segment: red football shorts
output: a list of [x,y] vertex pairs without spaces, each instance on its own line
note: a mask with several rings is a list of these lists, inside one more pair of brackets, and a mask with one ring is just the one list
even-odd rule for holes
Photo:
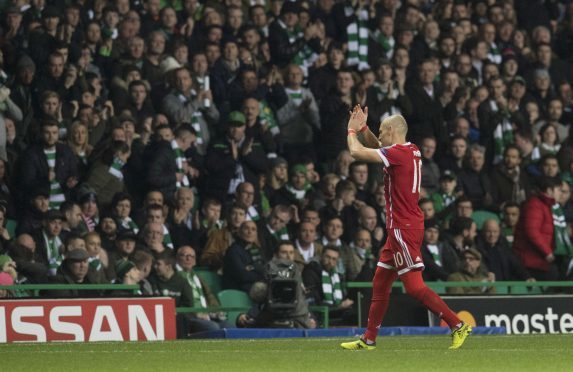
[[420,249],[423,241],[424,233],[424,229],[400,229],[397,228],[388,230],[388,238],[382,250],[377,266],[397,271],[398,276],[413,270],[423,270],[424,266]]

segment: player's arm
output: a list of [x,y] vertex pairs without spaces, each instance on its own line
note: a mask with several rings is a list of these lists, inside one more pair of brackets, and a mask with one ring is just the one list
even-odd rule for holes
[[348,134],[347,139],[348,147],[352,157],[357,160],[368,162],[380,163],[383,161],[381,156],[378,154],[378,150],[366,147],[361,143],[357,136],[357,135],[361,128],[365,125],[367,116],[367,108],[365,113],[358,104],[350,114],[350,117],[348,123]]
[[377,149],[381,147],[381,146],[378,139],[371,131],[365,123],[364,126],[361,130],[363,137],[365,146],[372,149]]
[[368,148],[363,145],[358,139],[356,133],[351,130],[350,129],[347,138],[348,146],[352,157],[357,160],[362,161],[376,163],[382,163],[383,161],[379,153],[379,149]]

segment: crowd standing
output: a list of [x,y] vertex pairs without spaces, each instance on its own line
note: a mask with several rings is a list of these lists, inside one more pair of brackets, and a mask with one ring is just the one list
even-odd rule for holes
[[[0,283],[139,283],[141,294],[174,296],[177,306],[217,307],[217,299],[193,269],[200,265],[222,275],[223,287],[249,292],[255,283],[265,280],[265,265],[279,255],[279,245],[295,247],[285,258],[295,262],[309,304],[327,305],[344,318],[353,309],[353,301],[344,290],[344,281],[371,281],[379,251],[385,241],[386,209],[381,168],[354,160],[346,149],[347,114],[356,103],[369,108],[367,125],[376,135],[380,121],[391,114],[403,114],[409,125],[408,139],[420,147],[423,159],[421,203],[426,229],[423,250],[426,280],[563,280],[572,278],[573,168],[573,2],[562,0],[325,0],[292,2],[283,0],[92,0],[0,0],[0,258]],[[184,319],[189,330],[215,329],[226,324],[222,314],[196,313]],[[489,286],[451,290],[462,294],[494,291]],[[66,289],[45,294],[52,296],[94,295]],[[1,296],[25,296],[24,292],[0,291]]]

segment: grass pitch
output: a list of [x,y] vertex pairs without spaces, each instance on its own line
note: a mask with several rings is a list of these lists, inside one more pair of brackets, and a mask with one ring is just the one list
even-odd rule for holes
[[523,335],[519,336],[471,336],[461,350],[448,351],[450,338],[446,336],[400,336],[379,338],[378,347],[375,351],[348,351],[340,349],[339,343],[349,339],[317,338],[257,340],[212,340],[163,342],[12,344],[0,345],[0,367],[2,371],[82,371],[86,370],[125,371],[207,371],[214,372],[237,371],[361,371],[530,371],[573,371],[573,335]]

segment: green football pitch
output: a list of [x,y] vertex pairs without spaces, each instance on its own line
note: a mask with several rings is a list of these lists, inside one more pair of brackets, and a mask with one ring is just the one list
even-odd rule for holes
[[471,336],[462,349],[451,351],[447,349],[450,341],[449,336],[400,336],[379,338],[378,348],[373,351],[348,351],[340,349],[339,342],[349,339],[321,338],[238,340],[213,340],[136,343],[73,343],[31,344],[0,344],[0,369],[7,372],[18,371],[78,371],[82,370],[131,371],[209,371],[213,372],[240,371],[422,371],[432,370],[437,371],[573,371],[573,335],[523,335],[519,336]]

